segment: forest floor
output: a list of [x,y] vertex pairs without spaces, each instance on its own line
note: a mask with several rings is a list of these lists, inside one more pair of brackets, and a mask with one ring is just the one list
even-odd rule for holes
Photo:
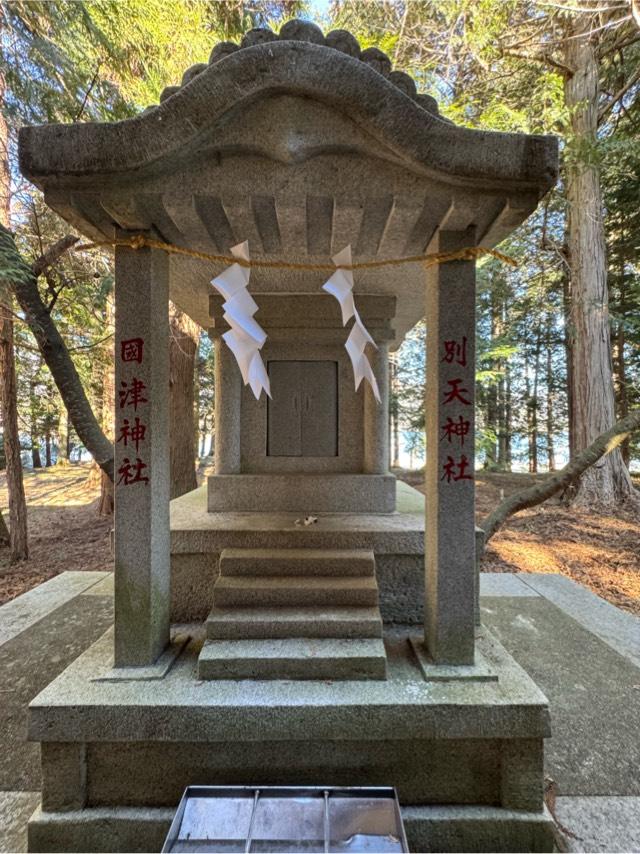
[[[504,525],[489,541],[482,562],[482,570],[486,572],[515,572],[560,573],[575,580],[618,607],[640,615],[640,518],[622,510],[610,515],[582,511],[566,506],[554,497],[543,504],[517,514],[506,521]],[[492,473],[476,472],[476,520],[478,524],[506,497],[544,479],[546,475],[532,475],[524,473]],[[422,492],[423,473],[419,472],[396,471],[399,477]],[[640,480],[635,481],[640,488]]]
[[[638,519],[623,511],[610,515],[582,512],[567,507],[552,499],[543,506],[524,511],[511,518],[489,543],[481,567],[488,572],[539,572],[564,574],[581,583],[612,603],[640,615],[640,525]],[[0,605],[65,570],[111,570],[110,537],[112,519],[98,516],[99,478],[90,476],[90,464],[74,464],[63,468],[54,467],[24,474],[28,509],[30,557],[28,561],[10,567],[8,549],[0,549]],[[481,473],[477,475],[478,522],[504,497],[529,485],[537,479],[530,474]],[[402,471],[398,473],[401,478],[421,490],[422,473]],[[7,520],[6,477],[0,472],[0,505]]]

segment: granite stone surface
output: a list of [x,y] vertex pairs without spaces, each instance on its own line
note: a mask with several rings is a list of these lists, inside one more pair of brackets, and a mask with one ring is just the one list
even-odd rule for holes
[[556,799],[555,811],[558,819],[571,835],[565,835],[568,852],[640,852],[640,797],[620,796],[565,796]]
[[27,823],[40,801],[40,791],[0,791],[0,852],[14,853],[27,851]]
[[54,577],[1,606],[0,611],[0,646],[34,625],[52,611],[74,598],[79,594],[87,592],[105,578],[109,574],[102,572],[78,572],[66,572]]
[[145,740],[152,735],[165,741],[300,739],[312,732],[316,738],[351,739],[364,726],[370,738],[381,739],[405,732],[413,738],[484,738],[489,732],[493,738],[543,738],[549,734],[549,720],[545,696],[488,633],[478,632],[478,647],[491,667],[499,671],[499,683],[427,683],[423,679],[402,629],[397,635],[387,636],[388,678],[386,682],[347,682],[336,685],[320,682],[196,682],[195,669],[201,641],[193,640],[162,681],[97,683],[91,679],[110,660],[112,635],[108,632],[30,703],[30,737],[36,740],[63,741],[71,737],[77,741]]
[[[591,631],[530,587],[533,596],[521,596],[520,583],[536,581],[531,576],[481,575],[482,586],[489,585],[492,595],[483,599],[483,617],[523,667],[536,678],[550,700],[553,738],[547,742],[546,772],[556,779],[560,792],[555,809],[560,820],[574,835],[564,842],[571,851],[638,851],[638,794],[629,794],[637,777],[634,757],[624,767],[625,757],[637,742],[635,707],[625,692],[638,683],[638,672],[623,653],[617,654],[611,645],[618,609],[601,608],[596,596],[587,592],[592,608]],[[0,699],[5,705],[3,729],[7,731],[11,720],[22,720],[9,749],[0,751],[3,816],[0,850],[24,850],[25,822],[38,796],[32,793],[39,784],[38,745],[26,743],[26,703],[107,626],[111,619],[111,605],[107,593],[113,577],[105,575],[79,596],[54,610],[26,629],[22,636],[0,648],[2,654],[18,641],[12,652],[20,663],[12,667],[10,654],[4,663],[3,684],[21,674],[11,697],[0,693]],[[490,807],[404,806],[402,810],[413,850],[549,850],[549,824],[541,813]],[[38,814],[31,827],[32,850],[86,850],[87,840],[109,840],[113,850],[148,850],[149,844],[160,847],[173,813],[172,808],[94,807],[90,811]],[[398,678],[403,671],[396,656],[391,663]],[[161,718],[147,730],[149,737],[155,737]],[[540,619],[541,609],[554,613],[553,619]],[[591,795],[590,779],[596,780],[599,792]],[[622,762],[621,774],[612,773],[613,766]],[[153,693],[145,695],[145,703],[153,705]],[[629,780],[621,779],[625,767],[630,769]],[[21,774],[26,761],[30,774]],[[532,642],[532,626],[539,630]],[[68,573],[56,582],[63,586]],[[52,832],[57,842],[51,847]],[[487,732],[494,725],[486,721]]]
[[546,772],[557,782],[559,795],[640,795],[640,740],[637,735],[640,712],[639,671],[628,658],[616,652],[591,631],[582,626],[546,598],[487,597],[482,600],[483,623],[502,641],[518,663],[526,670],[549,699],[552,713],[553,734],[546,746]]
[[[27,740],[28,720],[28,702],[55,678],[111,625],[113,618],[113,601],[111,597],[77,595],[59,606],[49,598],[50,612],[20,633],[0,646],[0,754],[0,790],[36,790],[40,784],[39,746]],[[78,580],[75,573],[68,579],[62,574],[57,585],[58,593],[64,586],[64,581],[69,581],[72,589],[78,590]],[[41,614],[42,601],[36,599],[37,613]],[[95,579],[87,578],[88,582],[95,583]]]

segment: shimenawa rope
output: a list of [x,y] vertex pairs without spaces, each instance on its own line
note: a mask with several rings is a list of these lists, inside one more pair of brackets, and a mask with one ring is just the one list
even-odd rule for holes
[[[229,255],[205,253],[177,246],[150,238],[143,234],[137,234],[127,238],[122,238],[115,240],[93,242],[76,246],[77,251],[109,246],[121,246],[133,249],[152,248],[205,261],[227,265],[234,264],[250,268],[264,268],[327,272],[336,270],[336,265],[329,263],[299,263],[276,260],[246,260]],[[518,267],[517,262],[511,257],[494,249],[470,246],[451,252],[435,253],[354,263],[347,265],[338,265],[341,269],[354,270],[370,269],[414,263],[422,263],[426,267],[451,261],[472,260],[485,256],[489,256],[513,267]]]

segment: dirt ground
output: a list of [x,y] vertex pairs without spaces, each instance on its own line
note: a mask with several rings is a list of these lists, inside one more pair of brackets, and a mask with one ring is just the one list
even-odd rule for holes
[[[510,518],[488,543],[482,562],[482,570],[486,572],[516,572],[561,573],[579,582],[610,602],[633,613],[640,614],[640,518],[623,511],[610,515],[581,511],[565,506],[555,497],[543,505],[523,511]],[[526,488],[545,477],[519,473],[493,473],[477,472],[476,477],[477,492],[476,507],[478,524],[505,497]],[[417,472],[396,472],[401,478],[422,491],[422,475]]]
[[[569,576],[621,608],[640,615],[640,521],[624,511],[611,515],[578,512],[552,500],[540,507],[525,511],[510,519],[488,544],[482,567],[486,572],[558,572]],[[54,467],[24,474],[28,508],[30,557],[28,561],[10,566],[7,548],[0,550],[0,605],[64,570],[109,570],[113,567],[110,546],[112,519],[97,516],[98,478],[89,478],[89,464],[75,464],[64,468]],[[532,475],[523,474],[478,473],[477,478],[478,522],[505,496],[532,484]],[[8,519],[5,475],[0,472],[0,506]],[[422,476],[419,472],[399,472],[401,478],[420,489]]]
[[[55,466],[25,473],[24,482],[28,510],[29,560],[10,566],[8,548],[0,548],[0,605],[65,570],[112,570],[112,559],[110,549],[110,533],[113,519],[99,516],[97,510],[99,491],[99,477],[89,477],[91,468],[90,464],[74,464],[64,467]],[[3,471],[0,475],[0,507],[8,525],[6,477]]]

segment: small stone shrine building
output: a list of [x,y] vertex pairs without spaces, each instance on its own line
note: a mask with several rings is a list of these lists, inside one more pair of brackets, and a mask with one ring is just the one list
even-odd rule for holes
[[[321,289],[330,272],[295,268],[295,264],[330,265],[333,256],[350,244],[355,263],[494,246],[526,218],[557,178],[557,144],[553,138],[472,131],[440,118],[436,104],[377,49],[363,50],[347,31],[324,34],[312,23],[290,20],[277,35],[263,28],[214,47],[209,63],[187,69],[180,86],[164,89],[159,104],[124,122],[24,128],[19,139],[21,171],[44,191],[46,203],[91,240],[116,242],[115,627],[50,684],[31,704],[29,737],[42,743],[43,800],[28,826],[30,851],[158,851],[183,790],[188,784],[391,785],[397,788],[410,847],[420,851],[552,851],[551,823],[543,801],[543,741],[550,733],[547,700],[495,639],[477,623],[474,505],[475,261],[458,258],[429,267],[414,262],[354,270],[355,305],[376,346],[366,351],[381,395],[380,405],[365,380],[356,391],[339,304]],[[215,473],[204,488],[169,502],[169,298],[212,334],[216,355]],[[388,353],[427,314],[426,500],[388,472]],[[228,329],[222,298],[210,283],[225,265],[147,245],[135,249],[129,240],[138,235],[192,252],[223,255],[247,240],[252,261],[287,261],[290,269],[255,267],[247,284],[267,339],[261,351],[273,394],[254,399],[222,337]],[[295,524],[308,513],[318,516],[317,524]]]

